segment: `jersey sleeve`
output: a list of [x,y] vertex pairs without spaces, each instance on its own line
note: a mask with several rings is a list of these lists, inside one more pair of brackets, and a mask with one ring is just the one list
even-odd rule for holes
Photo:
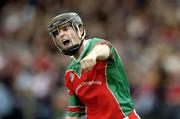
[[67,116],[78,117],[80,117],[85,114],[85,107],[82,102],[81,102],[73,89],[74,89],[72,84],[71,83],[68,79],[67,74],[65,77],[65,84],[68,90],[67,92],[68,94],[68,103]]
[[85,106],[83,104],[78,98],[74,91],[73,91],[69,89],[68,92],[68,106],[67,115],[70,116],[74,117],[77,116],[81,117],[81,116],[85,115]]
[[103,39],[97,42],[96,43],[93,47],[95,47],[97,45],[104,45],[104,44],[108,46],[110,49],[109,58],[113,58],[113,53],[112,48],[113,48],[111,43],[106,40]]
[[[106,44],[108,47],[109,45],[110,50],[110,52],[112,48],[112,47],[111,43],[106,40],[98,38],[93,38],[93,40],[92,38],[88,44],[88,48],[87,46],[81,58],[82,60],[85,56],[89,55],[88,54],[93,48],[94,47],[97,45],[101,45]],[[113,57],[111,55],[111,52],[110,53],[109,57]]]

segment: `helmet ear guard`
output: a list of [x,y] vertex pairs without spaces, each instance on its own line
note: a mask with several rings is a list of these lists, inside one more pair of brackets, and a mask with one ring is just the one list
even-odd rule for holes
[[[57,16],[53,18],[49,24],[48,29],[50,33],[49,33],[51,36],[56,46],[63,54],[72,56],[72,55],[76,54],[79,49],[81,46],[84,40],[86,33],[86,31],[85,31],[83,23],[81,19],[78,14],[74,13],[75,12],[71,12],[69,13],[64,13]],[[79,44],[75,44],[67,48],[65,48],[61,47],[60,43],[56,40],[56,36],[59,32],[59,27],[63,26],[61,27],[66,26],[72,26],[72,27],[76,32],[78,36],[81,41]],[[80,27],[84,28],[83,29],[83,33],[81,35]]]

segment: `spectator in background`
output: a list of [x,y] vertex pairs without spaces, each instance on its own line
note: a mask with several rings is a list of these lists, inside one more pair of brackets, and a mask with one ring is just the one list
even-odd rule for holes
[[[51,115],[55,114],[56,116],[50,117],[48,118],[58,119],[56,118],[63,119],[60,115],[56,115],[59,111],[65,109],[64,104],[59,104],[59,108],[53,104],[58,100],[59,89],[65,88],[62,83],[66,67],[70,62],[69,58],[59,54],[54,45],[49,38],[47,31],[47,24],[54,15],[60,12],[70,11],[74,10],[80,13],[86,21],[85,24],[87,32],[87,36],[99,36],[104,38],[110,40],[121,56],[121,57],[125,64],[129,77],[130,86],[136,106],[138,107],[136,111],[144,118],[148,117],[151,119],[169,118],[170,119],[174,118],[179,119],[177,115],[180,106],[177,100],[175,104],[168,103],[178,99],[178,90],[179,86],[173,84],[179,84],[178,79],[178,74],[175,66],[179,66],[179,62],[172,60],[171,57],[179,57],[180,34],[179,30],[180,12],[180,4],[179,0],[97,0],[92,0],[88,1],[80,0],[1,0],[0,5],[0,82],[10,95],[10,99],[16,108],[12,110],[13,113],[8,113],[9,116],[14,113],[21,115],[21,111],[23,116],[21,116],[24,119],[39,119],[40,108],[36,108],[39,103],[39,95],[40,93],[36,84],[36,89],[32,89],[32,82],[38,82],[39,80],[38,76],[45,74],[48,75],[48,80],[44,81],[49,85],[43,85],[43,95],[46,94],[45,98],[42,94],[41,101],[44,97],[44,103],[46,108],[47,114]],[[144,99],[148,95],[154,95],[145,102],[153,104],[144,112],[138,109],[145,109],[139,105],[140,100]],[[41,66],[46,61],[51,63],[45,71]],[[152,88],[146,89],[145,84]],[[172,61],[174,65],[170,68],[166,68],[172,65]],[[151,74],[156,75],[157,76],[148,76]],[[33,107],[30,110],[29,106]],[[152,68],[149,66],[156,66]],[[18,118],[19,116],[12,116]]]

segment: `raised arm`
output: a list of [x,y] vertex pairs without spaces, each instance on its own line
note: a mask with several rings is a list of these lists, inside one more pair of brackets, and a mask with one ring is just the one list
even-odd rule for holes
[[99,44],[101,45],[96,45],[91,51],[89,54],[90,55],[95,55],[97,61],[98,60],[105,60],[109,57],[110,49],[108,45],[106,44]]
[[110,47],[106,44],[97,44],[99,45],[95,45],[88,55],[85,57],[80,61],[82,69],[88,70],[92,68],[96,63],[96,60],[105,60],[109,57],[110,51]]

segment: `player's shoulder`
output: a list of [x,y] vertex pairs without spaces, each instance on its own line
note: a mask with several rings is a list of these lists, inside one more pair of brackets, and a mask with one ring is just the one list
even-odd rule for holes
[[96,42],[94,43],[104,41],[104,39],[103,38],[95,37],[91,39],[91,42]]
[[77,64],[76,62],[78,62],[76,60],[72,60],[72,61],[68,67],[67,67],[66,71],[73,70],[74,68]]
[[90,47],[95,45],[96,44],[100,42],[104,42],[105,40],[101,38],[95,37],[94,38],[88,39],[86,39],[83,43],[84,46],[90,46]]

